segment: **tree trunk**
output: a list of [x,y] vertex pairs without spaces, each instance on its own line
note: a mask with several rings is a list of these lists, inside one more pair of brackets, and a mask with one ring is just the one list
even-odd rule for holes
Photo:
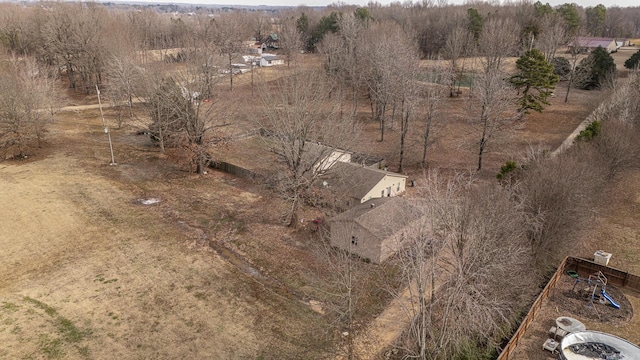
[[431,115],[428,115],[424,134],[423,139],[424,139],[423,146],[423,151],[421,164],[424,168],[426,164],[428,145],[428,142],[430,133],[431,119]]
[[230,91],[234,90],[233,89],[233,77],[232,60],[232,56],[233,55],[229,54],[229,65],[230,83]]

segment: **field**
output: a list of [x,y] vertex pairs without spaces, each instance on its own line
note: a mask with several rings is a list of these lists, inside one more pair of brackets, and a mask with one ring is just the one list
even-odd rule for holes
[[[109,166],[110,153],[97,108],[60,112],[50,130],[49,145],[25,160],[0,162],[0,274],[0,358],[15,359],[63,358],[67,359],[142,358],[148,359],[199,358],[226,359],[323,359],[331,350],[325,319],[313,305],[315,260],[312,251],[314,239],[305,228],[294,231],[281,225],[278,214],[283,204],[263,187],[214,170],[198,177],[169,159],[130,126],[112,130],[117,166]],[[572,90],[569,102],[565,104],[561,83],[550,107],[543,114],[534,114],[492,144],[480,177],[491,180],[505,160],[517,159],[530,147],[555,148],[608,93]],[[640,175],[619,180],[611,206],[597,215],[594,228],[582,249],[576,249],[576,255],[588,256],[596,247],[614,252],[613,266],[640,274],[637,262],[638,214]],[[439,140],[430,152],[429,167],[447,172],[475,170],[477,134],[468,122],[462,97],[446,101],[447,120],[438,133]],[[357,151],[383,156],[393,168],[398,160],[397,129],[391,131],[383,143],[378,142],[377,124],[369,120],[368,105],[363,100],[358,115],[365,133],[354,147]],[[254,109],[248,73],[239,77],[233,94],[241,103],[237,131],[250,129]],[[419,180],[421,173],[417,128],[411,135],[407,174]],[[73,105],[94,104],[95,98],[74,94]],[[303,217],[310,220],[317,213],[311,209]],[[274,77],[276,70],[269,69],[265,75]],[[640,304],[630,296],[634,308]]]

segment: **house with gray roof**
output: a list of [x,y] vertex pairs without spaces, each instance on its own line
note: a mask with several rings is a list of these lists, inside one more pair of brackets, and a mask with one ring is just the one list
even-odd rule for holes
[[374,263],[381,263],[397,252],[415,229],[422,223],[424,216],[422,212],[408,201],[400,197],[387,197],[369,200],[333,217],[328,220],[330,231],[330,241],[331,245],[369,260]]
[[328,190],[348,206],[359,204],[375,198],[394,197],[404,193],[406,189],[407,176],[354,163],[338,161],[333,164],[331,172],[322,178],[323,187]]
[[582,37],[577,37],[575,40],[568,44],[569,48],[579,47],[581,52],[590,52],[594,50],[599,47],[601,47],[606,50],[610,53],[616,52],[618,48],[615,38]]

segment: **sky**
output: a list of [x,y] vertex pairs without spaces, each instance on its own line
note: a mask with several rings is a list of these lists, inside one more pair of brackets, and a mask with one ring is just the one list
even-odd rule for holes
[[[264,5],[275,6],[296,6],[300,5],[315,6],[325,6],[339,1],[337,0],[133,0],[137,2],[160,3],[173,3],[178,4],[182,3],[197,4],[243,5],[252,6]],[[543,3],[548,3],[553,6],[555,6],[566,3],[575,3],[584,7],[592,7],[602,3],[607,7],[618,6],[623,7],[640,6],[640,0],[545,0],[539,0]],[[340,0],[341,3],[364,6],[370,1],[368,0]],[[375,0],[384,5],[394,2],[402,2],[405,0]],[[449,0],[449,4],[464,4],[467,0]],[[414,2],[418,2],[422,0],[411,0]]]

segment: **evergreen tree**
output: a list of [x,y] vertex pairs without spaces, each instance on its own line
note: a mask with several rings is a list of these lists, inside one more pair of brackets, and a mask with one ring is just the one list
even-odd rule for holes
[[590,7],[586,8],[586,22],[588,31],[594,36],[602,36],[604,35],[606,16],[606,7],[601,4],[594,7]]
[[572,3],[566,3],[559,6],[556,10],[559,15],[564,19],[567,25],[567,31],[569,35],[573,35],[577,30],[580,26],[581,22],[581,19],[577,9],[576,5]]
[[339,20],[342,16],[342,13],[333,12],[328,16],[323,16],[317,26],[310,33],[309,37],[307,41],[307,49],[310,51],[315,51],[317,44],[321,42],[325,35],[330,32],[335,34],[339,29]]
[[518,101],[520,114],[525,114],[532,110],[540,112],[544,109],[543,105],[549,105],[548,98],[552,93],[558,81],[558,77],[554,72],[554,66],[547,61],[541,51],[537,49],[533,49],[528,51],[516,61],[516,66],[519,72],[510,78],[510,82],[521,92],[521,96]]
[[474,40],[477,41],[479,38],[483,28],[484,20],[476,8],[468,8],[467,11],[467,28],[473,35]]
[[586,58],[581,61],[576,71],[579,73],[584,80],[575,85],[586,90],[606,87],[610,85],[608,81],[612,80],[615,75],[616,67],[613,57],[609,53],[608,51],[601,47],[598,47]]
[[635,53],[628,59],[624,62],[624,67],[628,69],[637,69],[640,65],[640,50]]

